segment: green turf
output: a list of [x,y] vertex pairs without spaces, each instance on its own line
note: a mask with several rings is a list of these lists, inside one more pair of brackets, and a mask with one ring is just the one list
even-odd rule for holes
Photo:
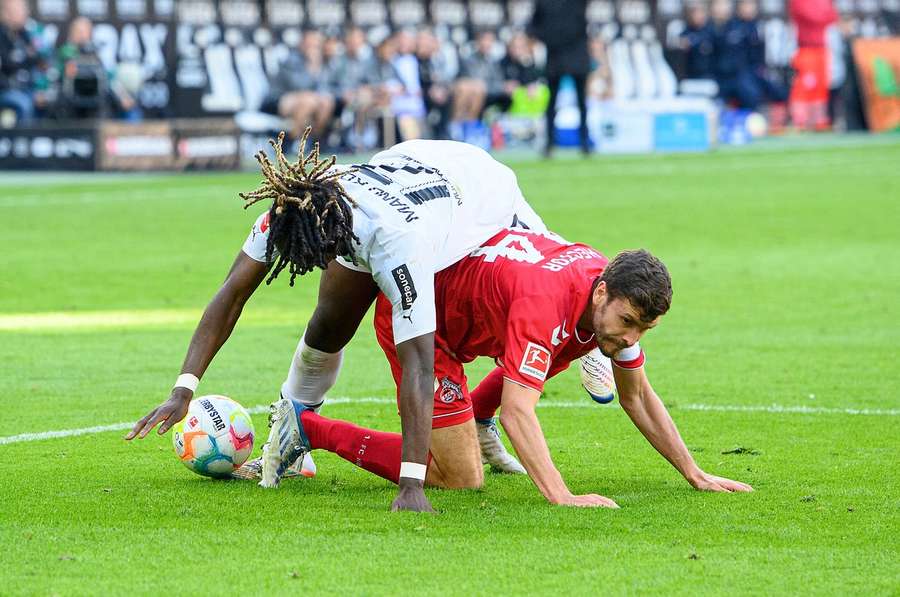
[[[647,247],[668,263],[675,282],[674,309],[644,341],[650,375],[702,468],[754,484],[749,496],[695,493],[646,443],[617,406],[597,407],[585,397],[572,370],[549,383],[540,417],[557,464],[574,491],[606,494],[623,506],[619,511],[567,509],[547,505],[526,478],[488,475],[483,491],[428,492],[440,516],[389,514],[394,487],[328,454],[316,454],[320,476],[266,493],[249,483],[211,481],[194,476],[176,462],[168,436],[129,445],[118,432],[0,445],[6,472],[0,489],[0,594],[324,594],[592,594],[650,592],[661,594],[897,594],[900,590],[900,452],[897,345],[900,329],[900,141],[839,147],[773,147],[709,154],[513,163],[526,196],[554,230],[611,254],[625,248]],[[242,212],[236,193],[256,184],[253,175],[0,180],[0,407],[0,437],[131,421],[167,396],[197,316],[222,279],[256,213]],[[202,384],[204,393],[224,392],[253,407],[273,399],[317,289],[313,276],[291,290],[283,279],[258,293]],[[368,325],[351,346],[334,396],[391,399],[393,385]],[[382,403],[334,403],[326,414],[383,429],[399,429],[395,407]],[[695,411],[695,406],[752,407],[774,404],[815,409],[810,413]],[[880,415],[853,415],[821,409],[879,409]],[[469,371],[475,381],[488,369],[479,361]],[[561,402],[584,402],[581,408],[552,408]],[[722,454],[740,446],[756,453]]]

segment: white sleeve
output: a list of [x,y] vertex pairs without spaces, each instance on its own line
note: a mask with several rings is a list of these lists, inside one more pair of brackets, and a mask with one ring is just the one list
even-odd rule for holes
[[395,345],[413,338],[434,332],[436,328],[436,321],[433,266],[429,260],[420,256],[404,259],[401,255],[380,263],[372,263],[373,277],[381,290],[392,304],[392,325]]
[[621,350],[613,357],[612,362],[618,367],[624,369],[640,369],[645,364],[645,355],[639,344],[640,343],[636,343],[630,347]]
[[[265,263],[266,249],[269,232],[269,212],[267,211],[260,215],[254,223],[249,234],[242,247],[243,252],[253,259]],[[277,257],[277,250],[273,252],[272,260],[274,261]]]

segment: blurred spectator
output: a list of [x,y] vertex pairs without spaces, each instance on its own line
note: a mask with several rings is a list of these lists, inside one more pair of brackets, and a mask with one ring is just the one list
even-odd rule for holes
[[608,54],[604,40],[599,36],[595,36],[590,41],[591,71],[588,81],[588,95],[595,100],[602,101],[613,98],[613,81]]
[[349,133],[348,143],[351,149],[358,151],[374,146],[377,141],[377,136],[370,126],[372,117],[377,104],[373,85],[378,81],[375,75],[376,65],[370,50],[366,44],[364,31],[357,27],[352,27],[347,30],[344,40],[344,52],[334,57],[329,66],[332,83],[337,102],[336,112],[344,112],[346,119],[352,121]]
[[314,138],[325,138],[335,107],[335,100],[330,90],[329,71],[324,62],[322,34],[315,30],[308,30],[304,33],[298,49],[292,50],[280,67],[278,73],[270,85],[270,91],[262,105],[262,110],[290,119],[292,123],[292,135],[297,136],[301,135],[306,126],[312,126]]
[[409,31],[399,30],[394,34],[396,52],[392,60],[400,85],[393,90],[391,104],[393,112],[396,117],[401,136],[405,140],[418,138],[422,137],[422,122],[425,116],[425,105],[423,97],[419,67],[419,61],[416,55],[416,39]]
[[848,64],[852,62],[851,41],[854,34],[855,20],[849,17],[842,17],[837,24],[830,25],[826,32],[826,41],[829,52],[829,94],[828,117],[833,127],[843,131],[847,129],[847,122],[845,90],[848,77]]
[[765,49],[764,42],[760,34],[760,27],[758,19],[758,5],[756,0],[737,0],[737,15],[738,23],[744,28],[744,35],[747,57],[747,62],[753,72],[758,72],[765,67]]
[[686,26],[680,37],[681,45],[686,54],[685,78],[689,79],[710,80],[715,79],[714,62],[714,49],[715,39],[713,27],[709,21],[706,5],[700,2],[687,6],[686,13]]
[[[829,43],[832,58],[841,64],[833,66],[830,76],[838,78],[843,69],[843,81],[836,86],[833,78],[831,85],[834,90],[834,118],[838,119],[846,130],[854,130],[859,131],[867,129],[866,116],[862,98],[857,67],[853,55],[853,42],[859,35],[859,21],[852,17],[845,17],[840,19],[839,24],[836,28],[840,36],[840,40],[833,40]],[[842,55],[838,58],[839,50]]]
[[70,24],[66,41],[58,50],[59,70],[61,74],[60,87],[56,109],[56,116],[62,118],[104,117],[111,114],[129,121],[141,120],[141,112],[134,98],[127,88],[118,80],[116,72],[109,72],[103,67],[92,41],[93,25],[87,17],[77,17]]
[[755,93],[747,84],[746,75],[750,69],[747,30],[733,14],[732,0],[713,0],[711,4],[712,25],[714,34],[714,70],[721,96],[724,100],[736,103],[739,107],[750,108],[758,103]]
[[372,72],[372,78],[375,85],[380,107],[389,107],[391,94],[401,85],[398,74],[394,65],[394,59],[396,55],[396,39],[391,36],[386,36],[376,45],[375,52],[374,70]]
[[549,90],[542,81],[543,71],[536,63],[531,39],[524,33],[520,32],[514,34],[508,43],[506,55],[501,62],[505,81],[504,90],[509,96],[510,102],[509,112],[517,115],[530,116],[534,115],[535,108],[539,108],[540,113],[546,112],[546,104],[549,100]]
[[39,69],[43,67],[44,61],[37,48],[35,41],[26,29],[29,17],[29,10],[25,0],[0,0],[0,68],[0,108],[12,109],[15,113],[17,124],[28,124],[34,119],[37,109],[46,106],[46,96],[37,89],[36,82]]
[[452,96],[452,85],[457,72],[456,64],[450,61],[446,53],[442,52],[440,42],[432,30],[424,29],[418,32],[416,42],[416,52],[418,60],[422,91],[428,118],[432,127],[434,135],[439,138],[445,138],[449,136],[448,128]]
[[470,129],[478,127],[481,116],[485,108],[491,105],[498,105],[504,110],[508,108],[511,101],[506,89],[503,68],[500,60],[494,55],[495,36],[492,31],[486,30],[477,33],[474,50],[470,56],[463,60],[459,78],[454,86],[453,113],[450,128],[451,136],[459,141],[468,137]]
[[536,0],[529,33],[547,47],[547,77],[550,93],[546,116],[547,143],[544,150],[546,157],[551,154],[555,141],[554,127],[556,111],[556,100],[562,77],[567,74],[574,79],[580,115],[579,135],[582,152],[586,154],[590,151],[587,123],[586,94],[587,77],[590,72],[586,14],[586,0]]
[[538,83],[542,76],[542,70],[536,65],[530,40],[526,34],[519,32],[512,36],[507,46],[506,54],[501,62],[506,83],[506,90],[511,93],[520,86],[530,86]]
[[797,128],[823,130],[830,127],[827,110],[829,96],[828,53],[825,36],[825,29],[837,20],[837,14],[830,0],[790,0],[789,7],[790,16],[796,28],[798,49],[791,63],[796,73],[790,95],[790,106],[793,123]]
[[333,35],[329,35],[324,38],[322,48],[323,60],[326,65],[333,63],[340,55],[342,50],[340,37]]
[[787,112],[782,104],[786,99],[786,91],[767,78],[764,49],[757,20],[757,8],[755,0],[741,0],[738,6],[739,16],[733,17],[731,0],[713,0],[711,7],[715,45],[714,68],[721,98],[744,110],[757,111],[769,102],[773,102],[771,115],[772,127],[776,130],[783,127]]
[[756,100],[755,106],[745,106],[749,109],[759,109],[762,103],[769,103],[769,124],[771,132],[777,133],[783,131],[787,118],[786,104],[788,93],[784,85],[772,77],[767,68],[765,46],[760,30],[757,0],[738,0],[737,20],[743,29],[747,58],[747,73],[742,75],[750,101]]
[[[375,107],[383,116],[393,116],[392,107],[392,101],[395,94],[399,93],[402,87],[399,75],[394,65],[394,59],[396,55],[396,40],[393,36],[387,35],[377,45],[375,51],[375,64],[373,72],[373,83]],[[384,127],[381,142],[383,146],[391,145],[395,140],[395,131],[386,125],[391,122],[393,118],[383,118]]]

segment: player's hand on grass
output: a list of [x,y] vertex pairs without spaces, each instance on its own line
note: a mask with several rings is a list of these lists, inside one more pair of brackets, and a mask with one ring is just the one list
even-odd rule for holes
[[750,492],[754,489],[748,484],[709,474],[701,471],[697,477],[689,480],[692,486],[696,489],[701,491],[724,492]]
[[554,504],[567,506],[586,507],[603,507],[616,509],[620,508],[614,501],[606,497],[595,494],[575,495],[569,494],[559,499],[551,500]]
[[413,479],[401,478],[399,484],[399,491],[397,496],[393,502],[391,508],[391,512],[402,511],[406,511],[435,513],[429,501],[424,492],[423,483]]
[[175,387],[169,399],[153,410],[137,422],[129,433],[125,437],[126,441],[136,437],[144,438],[157,424],[161,423],[158,433],[163,434],[176,423],[184,418],[188,410],[192,394],[188,388]]

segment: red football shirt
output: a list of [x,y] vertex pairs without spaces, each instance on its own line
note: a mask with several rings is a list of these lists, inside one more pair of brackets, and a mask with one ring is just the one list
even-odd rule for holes
[[[446,343],[445,348],[463,362],[468,362],[479,356],[492,356],[511,381],[541,391],[546,379],[566,369],[572,360],[579,358],[597,346],[593,335],[574,329],[588,304],[594,280],[602,274],[609,260],[588,245],[569,243],[554,235],[511,229],[500,232],[471,254],[436,276],[437,332],[438,341]],[[641,366],[635,362],[622,365]]]

